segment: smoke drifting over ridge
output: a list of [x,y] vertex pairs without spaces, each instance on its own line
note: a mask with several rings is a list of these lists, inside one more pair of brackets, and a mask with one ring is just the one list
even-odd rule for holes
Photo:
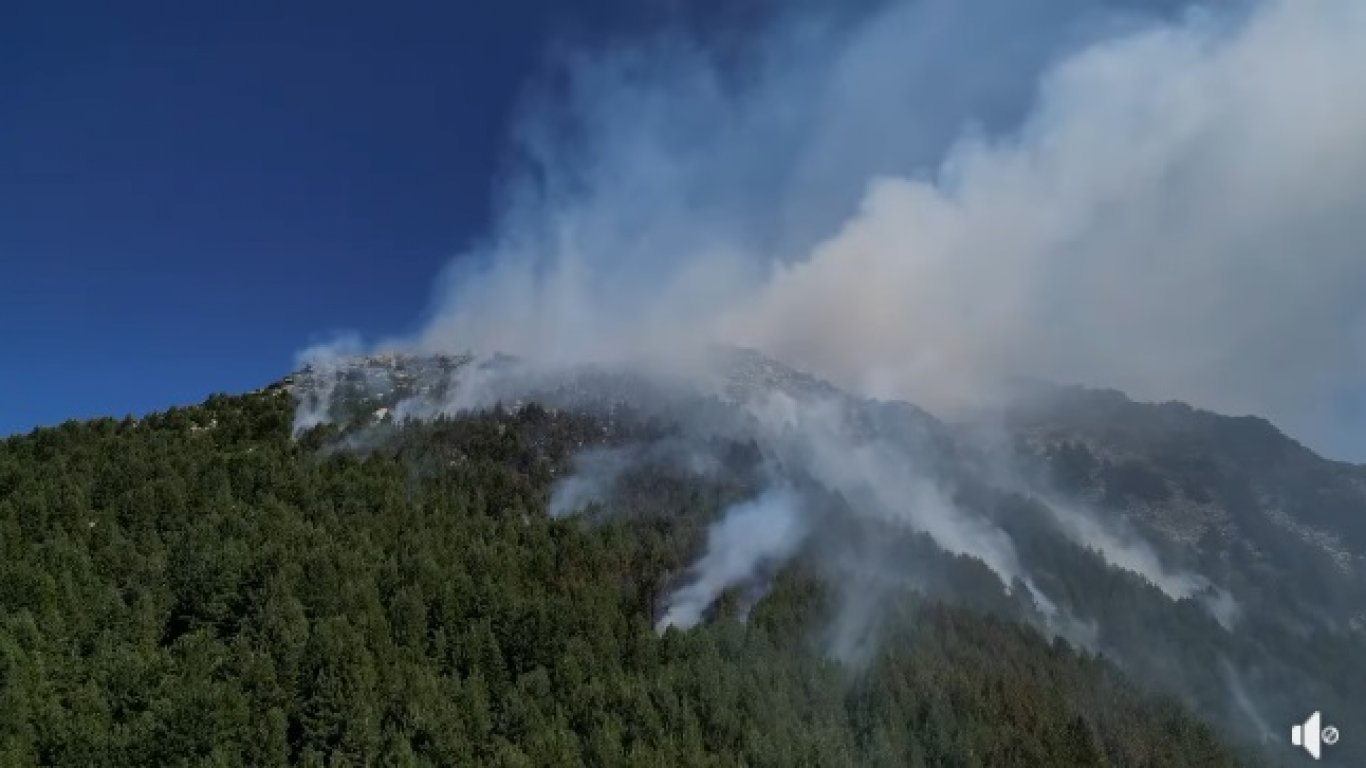
[[752,42],[743,61],[720,64],[706,49],[671,38],[572,60],[565,88],[532,108],[519,136],[527,165],[503,188],[504,211],[486,242],[451,265],[433,316],[415,346],[428,351],[503,351],[545,364],[666,358],[673,365],[713,341],[750,346],[864,394],[901,397],[942,412],[990,401],[1016,376],[1113,386],[1145,399],[1180,399],[1227,412],[1262,413],[1321,450],[1361,456],[1360,427],[1341,406],[1361,397],[1366,339],[1366,146],[1366,6],[1352,0],[1268,0],[1248,6],[1194,6],[1173,18],[1067,2],[1026,9],[1020,3],[890,3],[851,22],[795,11]]

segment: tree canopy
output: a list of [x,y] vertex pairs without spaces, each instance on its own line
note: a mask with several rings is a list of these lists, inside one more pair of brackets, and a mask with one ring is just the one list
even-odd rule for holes
[[686,567],[727,492],[645,475],[634,479],[634,494],[671,514],[553,519],[544,513],[549,486],[575,449],[602,432],[590,419],[529,406],[398,428],[399,437],[364,453],[332,451],[326,430],[291,440],[291,400],[278,388],[136,419],[75,422],[0,441],[0,765],[214,765],[783,766],[1232,765],[1242,760],[1176,703],[1142,694],[1107,663],[1004,619],[906,594],[891,608],[894,628],[864,665],[848,666],[825,657],[809,638],[830,600],[826,587],[797,565],[782,571],[752,611],[725,604],[697,629],[656,634],[651,624],[660,594]]

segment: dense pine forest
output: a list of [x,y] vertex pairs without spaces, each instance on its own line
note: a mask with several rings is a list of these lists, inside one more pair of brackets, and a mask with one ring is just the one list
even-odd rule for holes
[[783,568],[757,603],[731,594],[700,627],[655,633],[658,601],[694,559],[712,519],[741,489],[639,473],[628,484],[640,514],[581,514],[555,520],[545,512],[550,487],[577,448],[604,439],[604,428],[590,418],[528,405],[404,426],[361,450],[335,450],[339,434],[328,426],[291,439],[292,399],[279,387],[137,419],[73,422],[0,442],[0,765],[108,766],[149,765],[840,766],[1215,766],[1247,763],[1177,703],[1140,692],[1107,662],[988,612],[938,603],[908,592],[889,607],[886,636],[864,663],[830,660],[811,639],[832,597],[800,563]]

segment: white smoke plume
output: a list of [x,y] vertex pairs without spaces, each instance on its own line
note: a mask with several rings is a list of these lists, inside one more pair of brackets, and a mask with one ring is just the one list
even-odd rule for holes
[[1263,744],[1275,743],[1276,731],[1269,726],[1267,719],[1248,692],[1241,674],[1227,659],[1220,659],[1220,669],[1229,690],[1229,694],[1234,706]]
[[799,401],[780,392],[766,394],[761,401],[746,403],[764,443],[779,447],[785,460],[799,466],[822,486],[847,497],[858,514],[869,515],[885,523],[928,534],[944,551],[976,557],[988,566],[1006,586],[1023,580],[1040,606],[1051,612],[1052,605],[1035,589],[1021,567],[1009,537],[989,521],[968,514],[947,499],[942,489],[917,464],[919,458],[898,446],[854,437],[840,405],[834,401]]
[[783,562],[799,548],[809,529],[797,496],[785,489],[774,489],[753,500],[731,507],[708,531],[706,552],[693,568],[692,579],[668,598],[666,610],[656,623],[656,629],[661,632],[671,627],[686,629],[698,624],[706,611],[727,588],[740,585],[761,575],[763,568]]
[[1220,411],[1263,413],[1322,450],[1363,453],[1349,405],[1360,398],[1366,343],[1366,252],[1366,146],[1366,6],[1355,0],[1265,0],[1250,5],[1200,6],[1163,18],[1069,2],[1041,6],[970,0],[892,3],[849,22],[798,11],[758,38],[742,62],[720,64],[704,47],[661,43],[574,60],[551,117],[533,114],[522,133],[529,171],[508,181],[502,218],[486,243],[453,264],[420,346],[437,350],[505,351],[548,362],[675,356],[709,341],[742,343],[864,393],[907,398],[941,411],[991,398],[1014,375],[1113,386],[1144,399],[1182,399]]
[[617,483],[627,471],[649,465],[671,467],[695,478],[714,476],[719,470],[720,460],[715,456],[680,439],[662,439],[644,443],[637,443],[611,448],[597,448],[581,450],[573,458],[571,472],[557,481],[552,488],[546,511],[551,517],[560,518],[579,511],[590,504],[608,502]]
[[297,402],[294,416],[293,433],[296,437],[309,429],[331,421],[333,417],[330,409],[339,381],[337,373],[347,358],[360,352],[363,347],[359,337],[348,335],[329,342],[312,345],[296,355],[296,368],[315,372],[318,385]]
[[1173,600],[1196,598],[1225,629],[1232,629],[1240,613],[1240,607],[1232,594],[1200,574],[1168,565],[1162,561],[1155,550],[1139,536],[1118,524],[1060,498],[1049,498],[1045,503],[1060,531],[1075,543],[1098,552],[1109,565],[1141,576]]
[[600,502],[609,496],[613,484],[631,466],[631,458],[628,449],[597,449],[579,452],[573,459],[573,471],[556,482],[547,505],[547,513],[554,518],[562,518],[592,503]]
[[1145,541],[1131,533],[1116,531],[1116,526],[1064,500],[1054,498],[1045,502],[1060,530],[1074,542],[1094,548],[1102,554],[1109,564],[1142,576],[1174,600],[1190,597],[1210,587],[1209,581],[1200,575],[1167,567],[1162,563],[1157,554]]

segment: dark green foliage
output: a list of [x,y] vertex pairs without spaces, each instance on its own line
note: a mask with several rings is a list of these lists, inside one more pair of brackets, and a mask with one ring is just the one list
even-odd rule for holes
[[1104,482],[1106,498],[1121,504],[1127,499],[1134,499],[1144,502],[1161,502],[1169,498],[1171,494],[1163,477],[1140,463],[1133,461],[1127,461],[1107,466],[1104,472]]
[[810,640],[830,601],[817,580],[796,566],[781,575],[744,624],[726,613],[695,631],[653,634],[654,601],[687,566],[708,520],[738,489],[691,487],[662,473],[629,477],[621,497],[641,514],[612,516],[597,526],[544,516],[548,486],[577,448],[601,440],[602,428],[588,420],[535,407],[408,427],[362,456],[313,451],[336,436],[321,430],[296,443],[289,439],[290,400],[279,391],[207,402],[142,420],[76,422],[0,442],[0,765],[375,765],[714,766],[1232,765],[1234,759],[1204,728],[1172,704],[1141,697],[1109,667],[1017,624],[902,596],[879,651],[864,668],[849,669],[815,654]]

